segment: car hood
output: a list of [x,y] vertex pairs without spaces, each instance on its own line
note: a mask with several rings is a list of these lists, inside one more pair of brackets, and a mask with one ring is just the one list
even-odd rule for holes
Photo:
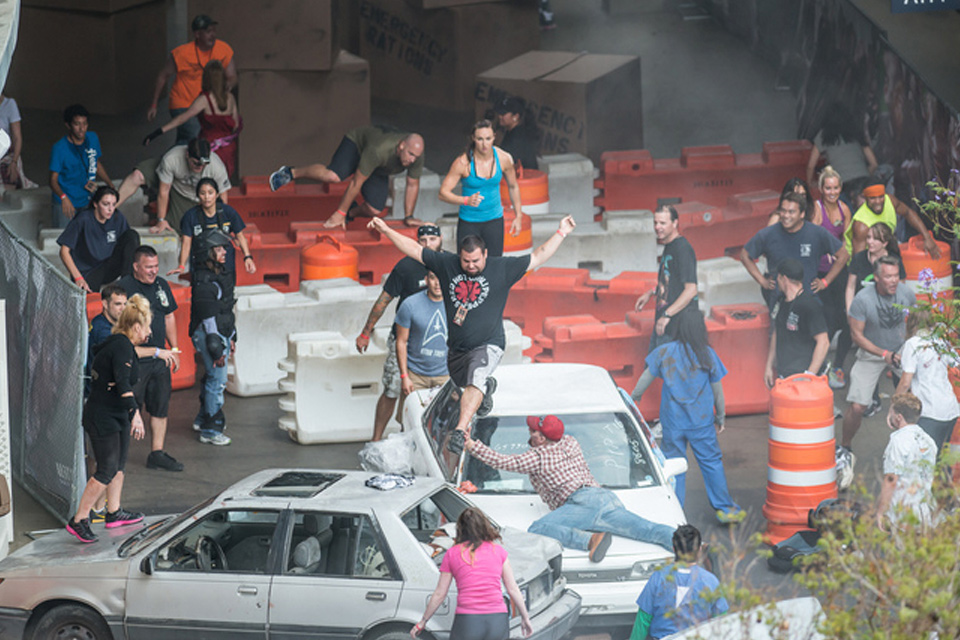
[[[470,499],[499,524],[524,531],[537,519],[550,511],[537,494],[492,494],[476,493],[470,495]],[[683,524],[686,520],[675,494],[666,487],[648,487],[644,488],[619,490],[614,492],[628,510],[648,519],[672,526]],[[657,545],[632,540],[615,535],[613,541],[602,564],[610,565],[629,564],[642,560],[673,559],[673,554]],[[587,558],[588,552],[564,548],[564,568],[571,566],[569,562]]]
[[510,526],[502,526],[500,531],[502,546],[507,550],[511,566],[517,582],[521,584],[534,578],[548,568],[548,561],[552,558],[561,554],[563,550],[559,542],[547,537],[529,533],[523,530]]
[[126,538],[140,530],[140,526],[132,527],[121,527],[111,530],[102,529],[98,526],[96,530],[99,540],[91,544],[83,544],[64,530],[47,534],[17,550],[0,562],[0,576],[7,578],[23,574],[52,576],[61,575],[74,575],[79,571],[88,572],[91,564],[96,563],[104,565],[96,570],[97,577],[110,577],[106,574],[114,570],[106,565],[114,565],[118,576],[125,575],[128,558],[119,558],[117,550]]

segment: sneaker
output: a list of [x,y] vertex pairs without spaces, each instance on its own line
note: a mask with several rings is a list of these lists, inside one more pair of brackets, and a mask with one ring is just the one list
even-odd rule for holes
[[293,180],[292,168],[288,166],[283,166],[269,176],[269,183],[271,191],[276,191],[278,190]]
[[491,376],[486,379],[486,390],[482,401],[476,413],[477,417],[485,417],[492,411],[493,405],[493,396],[497,388],[497,380]]
[[200,443],[211,444],[217,446],[225,446],[231,444],[232,439],[221,432],[215,431],[202,431],[199,437]]
[[192,424],[192,428],[194,432],[199,432],[202,430],[205,418],[202,414],[198,414]]
[[88,519],[83,519],[77,523],[72,517],[66,525],[66,530],[80,541],[84,543],[91,543],[96,542],[99,538],[93,533]]
[[863,417],[868,418],[872,417],[878,414],[882,408],[882,401],[878,399],[874,399],[864,412]]
[[832,368],[828,374],[828,383],[831,389],[843,389],[846,385],[846,380],[844,371],[839,368]]
[[144,519],[144,514],[137,512],[128,511],[122,507],[113,512],[108,512],[105,517],[105,527],[109,529],[139,523]]
[[147,468],[152,469],[160,469],[175,472],[181,472],[185,466],[163,450],[151,451],[148,456],[146,464]]
[[446,446],[447,450],[455,455],[460,455],[464,449],[465,443],[465,434],[462,430],[456,429],[451,433]]
[[742,522],[746,519],[747,513],[739,507],[735,509],[726,511],[722,510],[716,510],[716,516],[719,522],[726,525],[738,524]]
[[91,524],[101,523],[104,522],[107,511],[106,507],[102,508],[104,509],[98,510],[91,509],[89,513],[89,520]]
[[597,563],[603,560],[610,546],[613,535],[609,532],[603,532],[601,533],[594,533],[591,537],[589,543],[589,558],[591,562]]
[[838,490],[842,491],[848,488],[852,484],[854,477],[854,469],[856,460],[855,456],[849,448],[837,444],[835,452],[836,475]]

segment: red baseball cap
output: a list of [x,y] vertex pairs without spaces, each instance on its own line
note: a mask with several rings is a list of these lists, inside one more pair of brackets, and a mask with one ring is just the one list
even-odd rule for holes
[[562,421],[554,415],[548,415],[542,418],[535,416],[528,416],[526,420],[528,427],[532,430],[539,431],[548,439],[554,441],[558,441],[564,436],[564,426]]

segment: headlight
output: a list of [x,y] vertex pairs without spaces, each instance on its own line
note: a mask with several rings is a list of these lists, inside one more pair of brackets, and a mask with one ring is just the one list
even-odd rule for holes
[[632,580],[646,580],[652,575],[658,563],[650,561],[645,562],[636,562],[632,567],[629,579]]

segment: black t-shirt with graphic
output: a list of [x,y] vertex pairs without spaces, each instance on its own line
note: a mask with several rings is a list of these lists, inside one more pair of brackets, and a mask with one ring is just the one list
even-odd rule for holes
[[424,265],[410,257],[403,257],[393,268],[383,286],[383,291],[393,298],[397,298],[397,308],[408,297],[426,288],[426,278],[427,269]]
[[810,365],[815,345],[814,336],[827,331],[826,323],[821,306],[815,297],[804,289],[791,303],[781,296],[775,306],[773,311],[776,333],[776,370],[779,377],[785,377],[804,372]]
[[[697,266],[695,252],[689,241],[679,236],[664,247],[658,273],[656,300],[656,318],[660,318],[668,307],[675,302],[682,292],[685,284],[690,283],[697,284]],[[698,308],[696,296],[684,309]]]
[[502,350],[505,346],[502,318],[510,288],[523,277],[530,265],[530,256],[488,258],[484,270],[475,276],[468,275],[461,267],[459,255],[448,253],[440,253],[427,249],[422,249],[423,262],[440,280],[448,323],[448,348],[450,352],[465,352],[486,344],[499,346]]
[[166,332],[165,319],[166,315],[172,313],[178,308],[171,289],[166,280],[158,276],[152,285],[140,282],[132,274],[121,278],[118,283],[125,291],[129,297],[139,294],[145,297],[150,304],[153,315],[151,326],[151,336],[140,346],[166,349]]

